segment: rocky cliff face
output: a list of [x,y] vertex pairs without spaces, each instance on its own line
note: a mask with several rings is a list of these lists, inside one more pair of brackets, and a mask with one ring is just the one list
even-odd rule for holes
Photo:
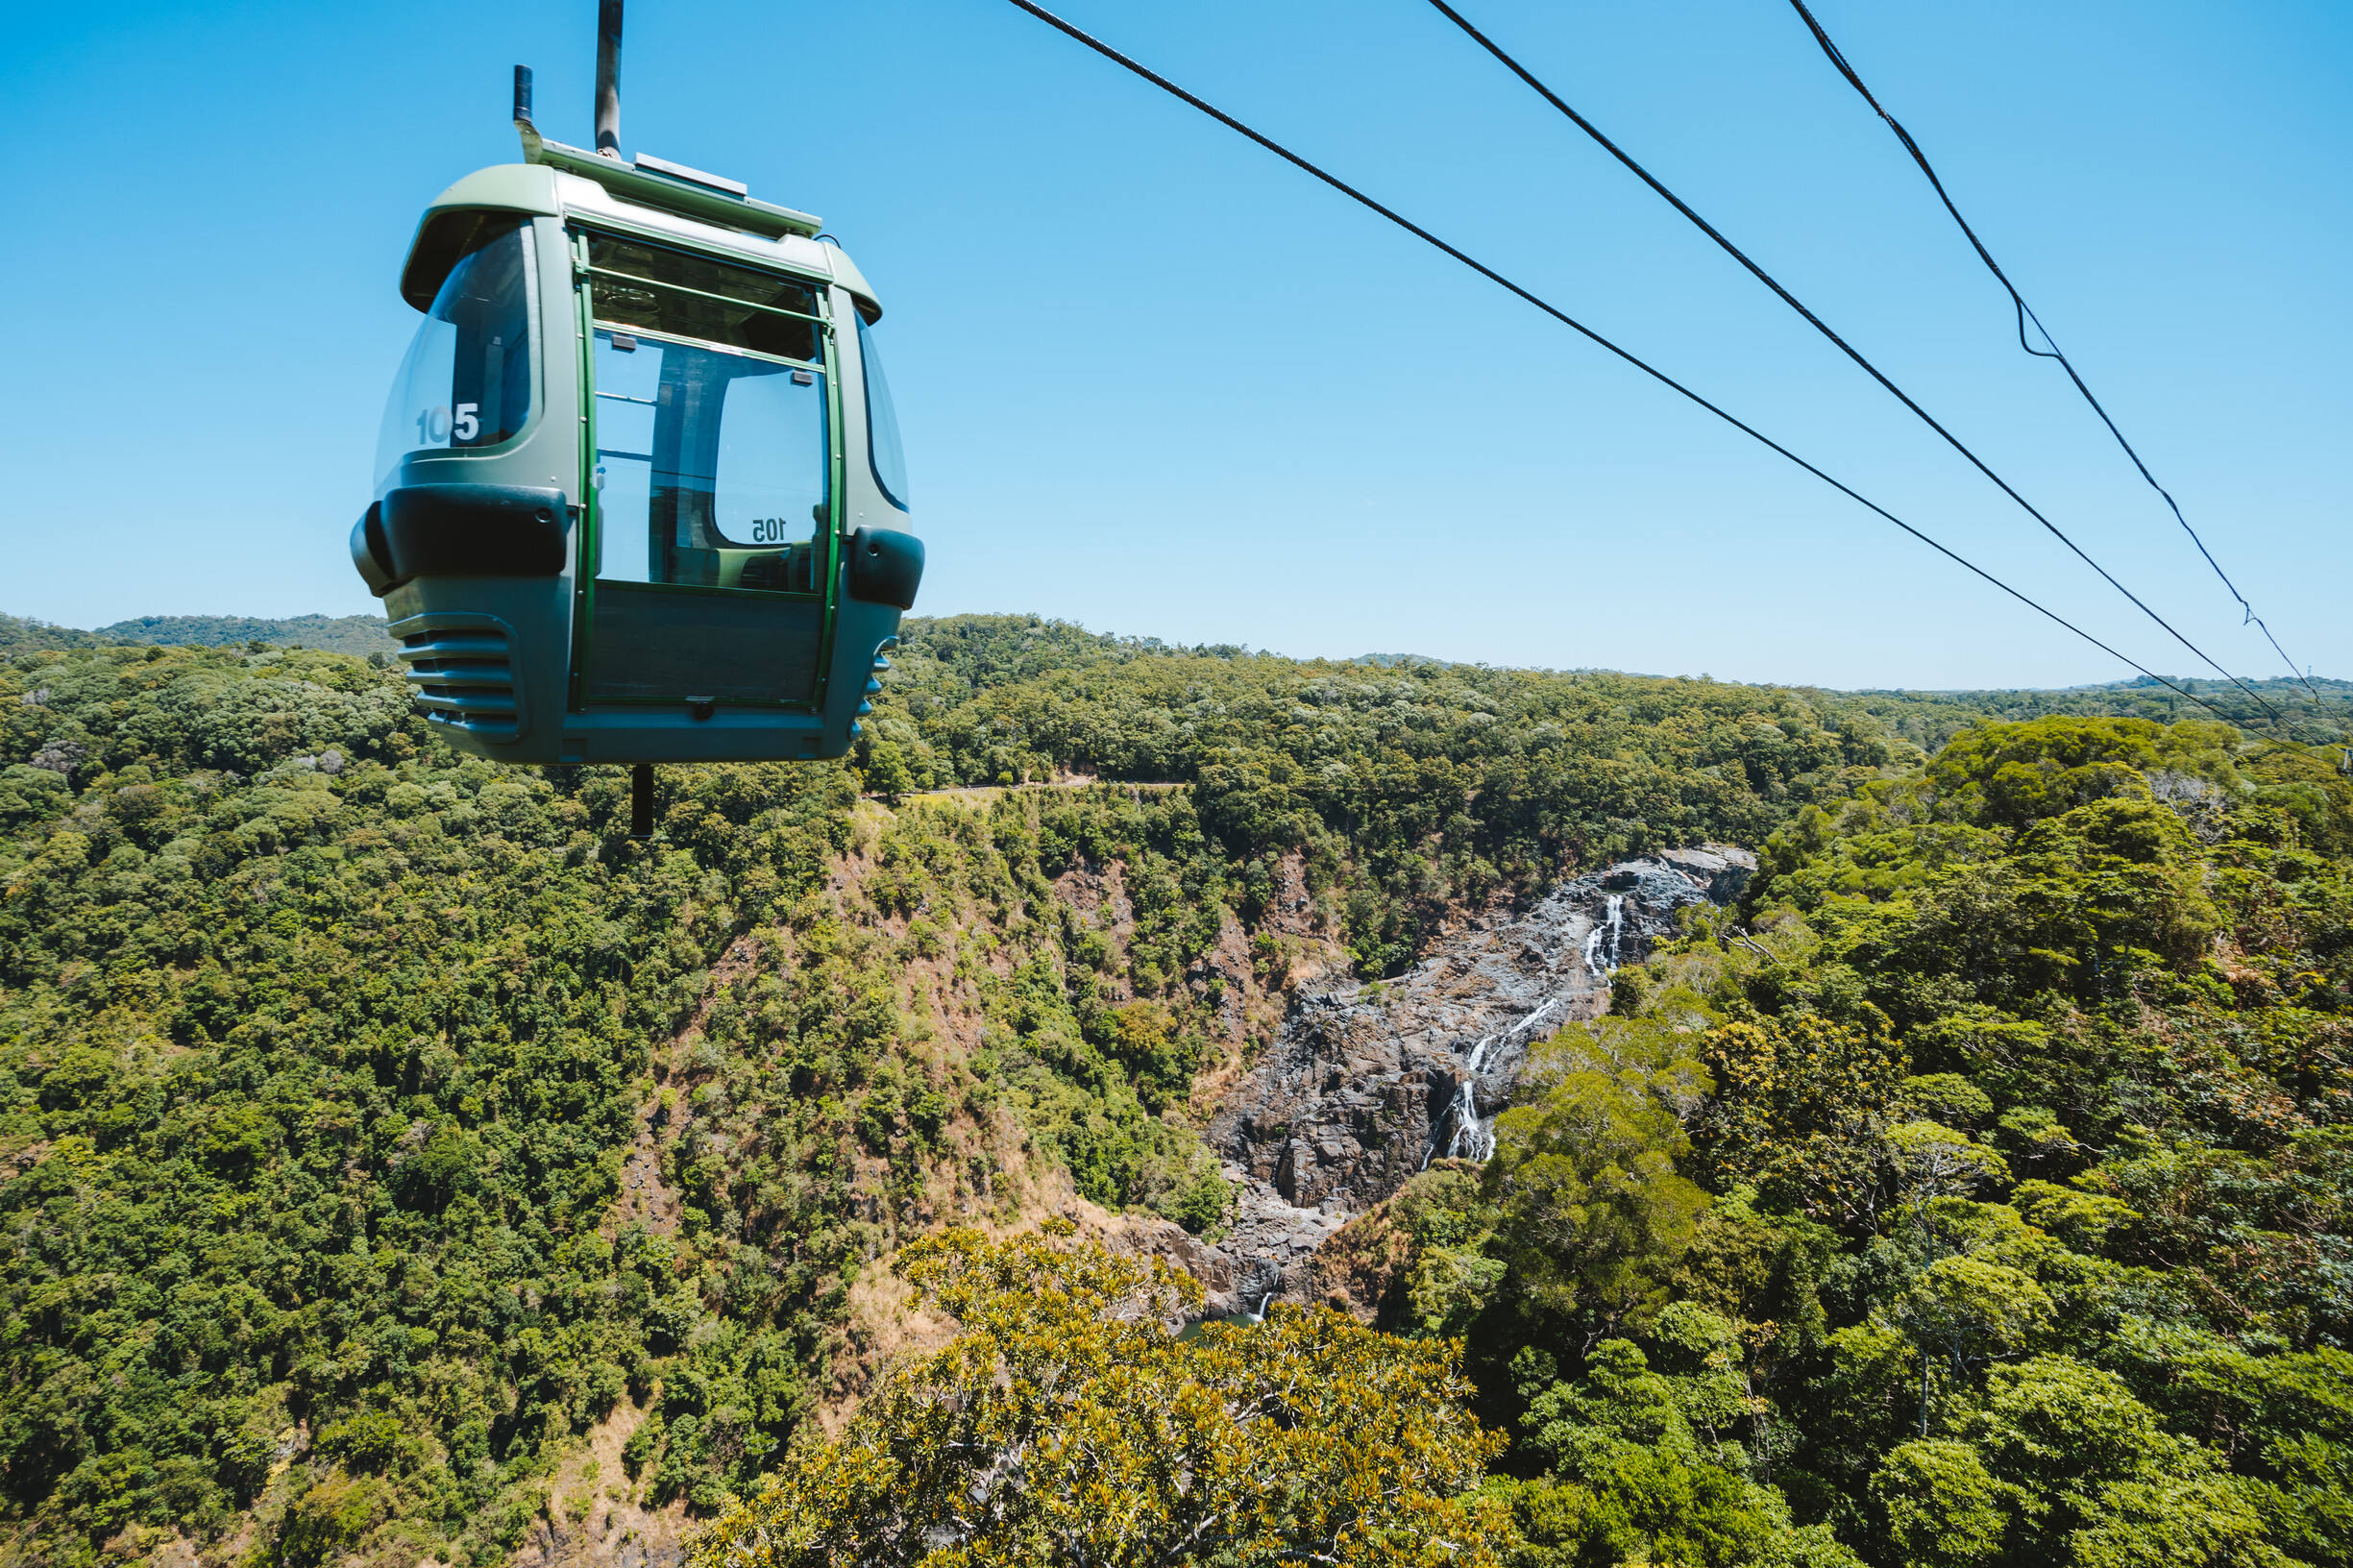
[[1383,983],[1315,987],[1297,997],[1275,1043],[1225,1097],[1208,1134],[1240,1193],[1237,1222],[1222,1243],[1175,1248],[1211,1291],[1206,1310],[1213,1314],[1260,1311],[1270,1297],[1306,1292],[1311,1256],[1347,1219],[1389,1195],[1435,1157],[1483,1158],[1491,1149],[1490,1118],[1508,1099],[1531,1042],[1606,1009],[1609,972],[1674,930],[1679,907],[1732,900],[1756,864],[1752,853],[1733,846],[1710,845],[1628,860],[1566,884],[1525,912],[1500,912],[1476,921],[1407,975]]

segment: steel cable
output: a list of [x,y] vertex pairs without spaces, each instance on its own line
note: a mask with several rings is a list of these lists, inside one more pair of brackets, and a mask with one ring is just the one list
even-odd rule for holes
[[1934,431],[2061,543],[2190,651],[2259,704],[2276,722],[2283,717],[2265,698],[2176,629],[2080,547],[1971,449],[1763,268],[1593,124],[1444,0],[1428,0],[1431,5],[1589,136],[1739,263]]
[[2036,612],[2144,675],[2230,723],[2230,714],[2214,703],[2146,668],[1909,524],[1682,383],[1430,231],[1146,66],[1030,0],[1007,0],[1013,6],[1215,120],[1492,282],[1799,467]]
[[[1932,186],[1938,198],[1982,261],[2013,301],[2021,348],[2029,355],[2055,360],[2134,465],[2144,479],[2161,498],[2227,591],[2242,607],[2245,622],[2255,625],[2323,713],[2326,707],[2309,676],[2299,669],[2203,542],[2170,493],[2161,484],[1960,211],[1915,138],[1877,100],[1802,0],[1790,1],[1830,62],[1894,134]],[[2048,348],[2036,349],[2027,338],[2026,328],[2030,321]]]

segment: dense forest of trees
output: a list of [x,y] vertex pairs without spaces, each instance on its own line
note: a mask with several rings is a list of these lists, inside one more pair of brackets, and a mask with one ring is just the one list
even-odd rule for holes
[[[1461,907],[1522,896],[1624,850],[1719,837],[1764,847],[1749,901],[1618,980],[1611,1017],[1549,1041],[1483,1169],[1442,1164],[1360,1223],[1394,1238],[1377,1335],[1310,1312],[1196,1342],[1104,1341],[1042,1319],[1089,1365],[1086,1399],[1016,1412],[1038,1443],[1126,1388],[1218,1444],[1243,1429],[1301,1480],[1280,1498],[1243,1486],[1203,1560],[1274,1561],[1312,1538],[1363,1561],[1409,1561],[1441,1532],[1466,1563],[2330,1563],[2353,1557],[2347,1004],[2353,1003],[2353,796],[2329,762],[2202,720],[2148,721],[2146,693],[1996,695],[2054,716],[1987,723],[2000,702],[1391,661],[1331,664],[1110,639],[1018,617],[917,622],[852,765],[665,769],[661,837],[632,844],[619,770],[505,771],[438,747],[381,662],[243,640],[166,649],[10,621],[0,637],[0,1557],[33,1564],[135,1560],[187,1542],[210,1563],[495,1562],[551,1512],[564,1456],[617,1410],[637,1421],[611,1492],[718,1517],[712,1554],[833,1499],[842,1531],[769,1540],[786,1561],[920,1560],[961,1470],[894,1495],[847,1459],[964,1409],[984,1365],[1030,1366],[1045,1306],[1006,1280],[1082,1281],[1106,1309],[1164,1288],[1073,1240],[1006,1250],[966,1231],[904,1251],[950,1216],[1018,1228],[1049,1173],[1093,1202],[1214,1230],[1225,1189],[1195,1131],[1197,1075],[1242,1041],[1205,955],[1230,932],[1262,933],[1276,881],[1300,868],[1330,940],[1368,978],[1407,964]],[[968,1330],[957,1361],[911,1371],[830,1446],[813,1423],[857,1281],[893,1254]],[[1396,1413],[1389,1511],[1343,1508],[1299,1445],[1361,1429],[1373,1405]],[[1162,1521],[1073,1519],[1037,1499],[971,1561],[1020,1561],[1021,1541],[1166,1542]],[[1179,787],[1030,790],[927,800],[920,791],[1081,777]],[[1117,867],[1121,919],[1072,888]],[[1189,1484],[1138,1457],[1133,1497]],[[1277,1395],[1314,1374],[1323,1403]]]
[[1082,775],[1191,784],[1202,823],[1251,888],[1264,888],[1269,857],[1301,850],[1326,882],[1344,882],[1345,938],[1367,976],[1405,963],[1447,908],[1542,888],[1567,869],[1647,847],[1715,838],[1754,844],[1800,805],[1839,797],[1895,756],[1881,724],[1856,703],[1819,693],[1683,679],[1493,670],[1422,660],[1311,664],[1228,649],[1179,649],[1089,635],[1066,625],[1016,618],[968,618],[919,625],[855,760],[872,788],[893,790]]
[[1485,1409],[1522,1439],[1505,1464],[1531,1562],[1783,1561],[1811,1523],[1873,1564],[2336,1563],[2353,1558],[2353,796],[2324,761],[2250,746],[2219,723],[2048,719],[1969,729],[1927,763],[1801,813],[1767,842],[1766,868],[1737,917],[1695,914],[1684,942],[1616,978],[1612,1015],[1549,1041],[1484,1169],[1425,1175],[1391,1206],[1413,1243],[1388,1311],[1397,1325],[1466,1335]]

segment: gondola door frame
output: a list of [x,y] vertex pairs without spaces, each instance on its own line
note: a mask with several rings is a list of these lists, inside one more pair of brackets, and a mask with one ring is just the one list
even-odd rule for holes
[[[565,264],[568,268],[579,416],[578,490],[582,499],[576,543],[575,599],[567,687],[569,711],[582,713],[592,704],[586,687],[597,616],[597,581],[601,569],[604,535],[603,489],[596,481],[601,446],[595,380],[596,319],[589,246],[591,232],[642,239],[666,249],[693,251],[678,235],[658,230],[637,231],[601,214],[586,224],[568,223],[563,232]],[[836,281],[762,265],[754,258],[724,250],[708,254],[732,265],[767,271],[808,286],[817,306],[818,360],[826,431],[825,518],[812,542],[821,548],[815,564],[815,596],[820,601],[820,625],[815,671],[807,697],[760,705],[823,714],[830,698],[849,508],[847,486],[846,369],[838,330],[842,309],[857,309],[856,299]],[[653,585],[690,594],[706,591],[681,585]],[[640,336],[660,340],[664,334],[640,331]]]

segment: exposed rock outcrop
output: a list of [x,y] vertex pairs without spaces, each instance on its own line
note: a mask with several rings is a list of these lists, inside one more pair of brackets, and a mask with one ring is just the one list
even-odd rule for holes
[[1630,859],[1567,883],[1524,911],[1502,911],[1479,919],[1405,975],[1385,983],[1317,986],[1298,995],[1273,1046],[1226,1092],[1208,1136],[1240,1192],[1236,1224],[1216,1246],[1192,1245],[1183,1262],[1210,1290],[1206,1311],[1215,1314],[1258,1309],[1267,1297],[1309,1289],[1309,1259],[1347,1219],[1389,1195],[1435,1157],[1484,1158],[1492,1141],[1487,1119],[1507,1101],[1531,1042],[1606,1009],[1609,972],[1674,930],[1677,910],[1691,903],[1731,901],[1756,865],[1749,851],[1724,845]]

